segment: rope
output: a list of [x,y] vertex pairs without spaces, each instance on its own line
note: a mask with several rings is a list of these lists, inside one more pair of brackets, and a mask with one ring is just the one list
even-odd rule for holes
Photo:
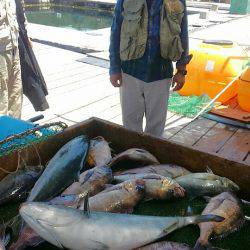
[[39,163],[38,163],[40,167],[42,164],[42,162],[41,157],[36,146],[35,147],[34,143],[31,143],[31,145],[35,150],[36,153],[38,157]]
[[1,166],[0,169],[1,171],[7,174],[12,174],[16,173],[20,168],[20,164],[21,166],[20,161],[21,157],[24,163],[26,162],[24,160],[21,156],[20,151],[17,152],[18,156],[18,159],[17,166],[16,170],[12,171],[7,171],[9,170],[3,169]]

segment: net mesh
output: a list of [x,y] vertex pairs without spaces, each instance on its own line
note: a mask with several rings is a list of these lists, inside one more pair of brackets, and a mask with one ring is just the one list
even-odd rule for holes
[[[187,117],[192,118],[196,116],[211,100],[209,96],[208,95],[194,96],[196,95],[188,96],[182,96],[179,94],[175,92],[174,92],[170,94],[168,105],[168,110],[174,113]],[[206,110],[206,112],[210,111],[213,107],[213,105],[211,105],[211,107]]]
[[6,155],[13,153],[13,151],[19,150],[27,147],[34,144],[35,143],[41,142],[46,140],[50,137],[64,130],[67,126],[65,123],[61,122],[54,122],[56,123],[51,123],[35,127],[18,134],[15,134],[8,137],[1,141],[0,142],[0,157]]

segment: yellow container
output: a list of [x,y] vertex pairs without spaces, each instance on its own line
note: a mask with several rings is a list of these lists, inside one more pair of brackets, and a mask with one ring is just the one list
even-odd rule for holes
[[248,112],[250,112],[250,67],[248,67],[241,76],[238,82],[239,87],[238,90],[238,102],[240,107],[244,110]]
[[[182,95],[195,95],[199,96],[203,94],[206,94],[213,98],[229,83],[240,73],[245,62],[247,56],[244,50],[239,46],[229,41],[204,41],[190,49],[190,53],[193,54],[193,58],[187,67],[188,74],[186,78],[186,82],[183,88],[178,92]],[[221,95],[217,101],[224,103],[225,102],[237,95],[237,83],[234,83],[225,93]]]

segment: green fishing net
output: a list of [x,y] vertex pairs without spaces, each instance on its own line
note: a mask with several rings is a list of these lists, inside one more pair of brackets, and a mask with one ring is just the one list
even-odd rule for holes
[[12,153],[17,150],[19,150],[25,148],[29,146],[33,146],[37,143],[47,140],[50,137],[58,133],[63,131],[67,126],[65,123],[61,122],[56,122],[52,123],[46,124],[40,126],[36,126],[28,129],[23,132],[19,133],[15,133],[0,141],[0,157],[6,155],[8,155]]
[[[187,117],[192,118],[196,116],[211,100],[209,96],[208,95],[194,96],[196,95],[188,96],[182,96],[176,92],[174,92],[170,94],[168,105],[168,110],[174,113]],[[213,108],[212,104],[211,107],[207,110],[205,111],[207,112]]]
[[242,69],[245,69],[246,67],[250,67],[250,60],[246,61],[243,65]]

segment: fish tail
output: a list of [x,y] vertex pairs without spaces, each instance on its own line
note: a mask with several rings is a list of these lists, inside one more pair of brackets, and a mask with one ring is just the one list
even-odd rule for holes
[[203,242],[198,239],[198,240],[195,245],[193,249],[196,250],[204,250],[211,249],[211,245],[207,242]]
[[224,218],[220,216],[211,214],[206,214],[208,215],[201,215],[195,216],[185,217],[185,223],[186,225],[191,224],[197,224],[199,223],[212,221],[217,222],[221,222],[226,218]]
[[5,245],[6,246],[9,244],[11,235],[10,235],[11,233],[9,229],[10,228],[6,228],[8,227],[4,225],[1,225],[0,234],[0,249],[5,249]]
[[250,223],[250,217],[249,216],[245,216],[245,220],[249,221]]
[[241,199],[242,203],[245,205],[250,206],[250,201],[245,200]]
[[224,249],[216,247],[214,247],[208,242],[203,242],[198,239],[198,240],[195,245],[193,249],[194,250],[224,250]]

